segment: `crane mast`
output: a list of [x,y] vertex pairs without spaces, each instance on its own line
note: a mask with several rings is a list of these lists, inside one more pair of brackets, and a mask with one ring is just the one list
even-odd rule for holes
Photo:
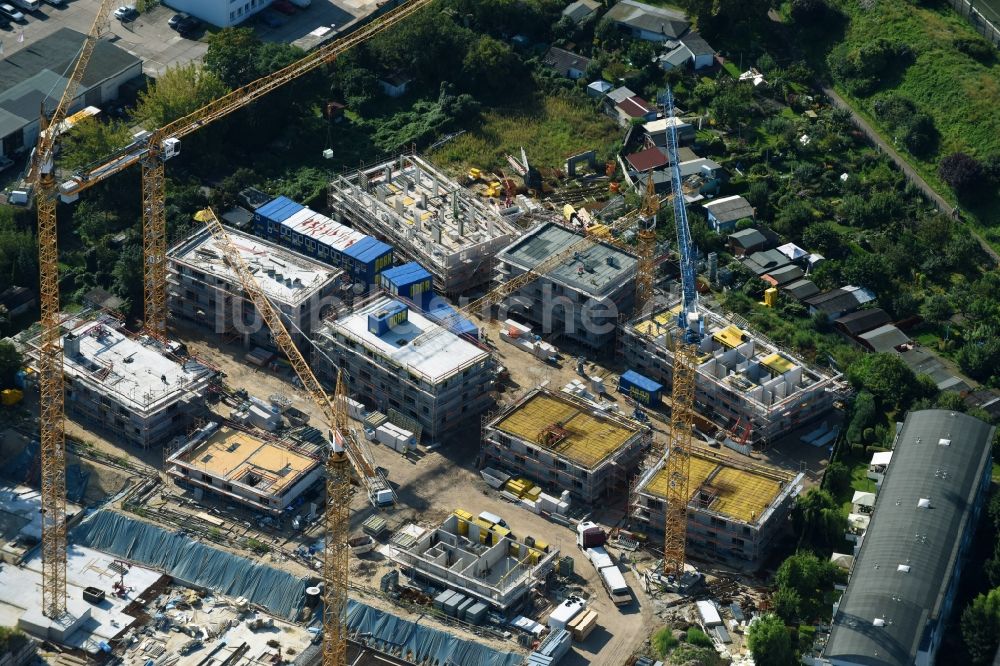
[[332,400],[322,387],[286,329],[277,311],[267,298],[251,271],[212,210],[204,209],[195,218],[205,223],[224,254],[227,263],[237,275],[247,295],[272,333],[277,344],[288,359],[307,392],[327,417],[330,430],[331,451],[326,460],[326,479],[327,501],[324,515],[325,537],[326,542],[323,561],[324,605],[323,666],[344,666],[346,662],[346,607],[348,595],[349,553],[348,545],[351,490],[349,469],[353,465],[363,482],[373,477],[383,480],[365,454],[361,442],[349,425],[346,390],[341,371],[338,371],[335,393]]
[[702,334],[702,324],[697,308],[696,272],[690,231],[682,186],[672,92],[668,86],[666,93],[666,105],[669,109],[668,146],[672,177],[673,208],[678,247],[682,293],[682,299],[673,346],[672,401],[668,444],[663,470],[667,477],[667,493],[664,538],[664,574],[680,578],[684,572],[687,525],[687,506],[690,499],[690,465],[697,355],[697,346]]
[[652,168],[647,173],[646,189],[640,211],[640,227],[637,234],[638,242],[638,260],[635,299],[635,311],[640,313],[651,297],[654,279],[654,258],[656,242],[656,236],[655,231],[660,202],[656,194]]
[[41,338],[38,359],[40,402],[40,434],[42,525],[42,609],[45,616],[55,619],[66,613],[66,463],[64,417],[64,376],[59,317],[60,310],[55,168],[54,155],[60,129],[73,102],[103,27],[107,24],[113,0],[104,0],[84,41],[65,89],[51,116],[47,118],[43,107],[41,114],[38,138],[27,181],[35,184],[38,229]]

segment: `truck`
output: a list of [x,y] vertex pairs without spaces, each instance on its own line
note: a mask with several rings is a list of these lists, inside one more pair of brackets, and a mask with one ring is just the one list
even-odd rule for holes
[[546,362],[555,363],[559,357],[557,350],[552,345],[541,340],[539,336],[533,335],[530,327],[519,323],[511,319],[503,321],[500,332],[501,339],[512,344]]
[[631,590],[617,565],[604,547],[607,537],[603,529],[591,521],[581,521],[577,526],[577,545],[584,553],[597,572],[605,589],[615,606],[625,606],[632,602]]

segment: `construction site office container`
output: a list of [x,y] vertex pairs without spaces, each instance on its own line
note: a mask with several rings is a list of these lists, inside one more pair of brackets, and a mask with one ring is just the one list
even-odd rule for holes
[[441,323],[447,321],[449,330],[457,335],[462,335],[478,339],[479,329],[471,320],[460,316],[456,316],[457,312],[454,307],[446,303],[438,301],[433,308],[431,308],[425,312],[428,318],[436,323]]
[[370,333],[380,337],[396,327],[408,321],[408,309],[404,304],[397,301],[392,301],[383,308],[377,310],[368,315],[368,319],[367,326]]
[[458,610],[461,605],[469,599],[466,596],[460,593],[455,593],[453,596],[444,601],[442,608],[449,616],[456,617],[458,616]]
[[662,399],[663,386],[649,378],[634,371],[630,370],[620,376],[618,388],[619,392],[627,394],[639,403],[648,406],[659,404]]
[[476,602],[473,598],[466,597],[462,603],[458,606],[456,616],[461,620],[465,620],[467,616],[468,609],[472,607]]
[[486,617],[489,608],[484,604],[480,602],[475,603],[466,610],[465,617],[465,621],[470,624],[477,625],[481,624]]
[[410,262],[398,266],[386,269],[379,274],[379,286],[386,290],[390,295],[407,298],[423,310],[426,310],[434,294],[432,289],[433,275],[417,262]]
[[393,248],[387,244],[372,237],[367,236],[343,249],[344,258],[342,267],[357,281],[362,281],[369,285],[375,285],[377,276],[382,270],[391,267],[393,259]]
[[444,610],[444,604],[453,597],[459,594],[451,590],[445,590],[437,596],[434,600],[434,607],[440,610]]
[[254,210],[254,218],[255,234],[267,238],[275,238],[280,236],[280,225],[287,219],[305,208],[301,205],[284,196],[280,196]]

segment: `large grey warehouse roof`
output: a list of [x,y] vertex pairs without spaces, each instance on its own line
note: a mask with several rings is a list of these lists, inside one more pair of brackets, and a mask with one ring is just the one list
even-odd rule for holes
[[[548,278],[595,297],[605,296],[633,277],[636,270],[637,258],[606,243],[595,243],[547,274]],[[541,262],[582,240],[582,236],[567,228],[550,222],[536,229],[503,250],[498,258],[530,271]]]
[[970,513],[990,461],[990,448],[995,428],[973,417],[945,410],[910,411],[896,441],[893,456],[878,496],[872,518],[834,620],[824,657],[837,663],[888,666],[910,665],[939,618],[963,538],[973,529]]

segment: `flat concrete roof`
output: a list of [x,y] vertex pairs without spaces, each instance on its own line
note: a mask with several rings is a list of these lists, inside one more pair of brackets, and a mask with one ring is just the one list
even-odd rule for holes
[[[395,365],[422,376],[433,382],[472,364],[487,360],[489,355],[486,351],[442,328],[414,310],[409,308],[407,321],[397,325],[382,335],[376,335],[368,330],[368,315],[385,308],[396,301],[387,297],[378,299],[331,325],[332,331],[360,342]],[[433,333],[414,345],[413,340],[425,333]]]
[[[246,432],[222,426],[177,459],[216,478],[243,483],[254,487],[267,494],[280,494],[284,488],[291,486],[320,464],[319,460],[296,451],[281,443],[261,440]],[[247,475],[253,475],[259,480],[254,483],[248,483]]]
[[[146,345],[110,325],[95,320],[86,322],[72,329],[72,333],[79,338],[80,356],[64,355],[64,370],[66,375],[84,384],[112,394],[127,408],[137,413],[147,414],[158,410],[187,393],[203,389],[213,371],[195,361],[182,364],[160,351],[152,340]],[[65,350],[66,341],[64,336],[62,342]]]
[[[689,479],[692,505],[745,523],[754,523],[777,498],[795,476],[776,468],[757,467],[750,469],[728,462],[723,458],[694,450],[691,456]],[[639,491],[666,500],[668,483],[666,469],[662,466]],[[700,504],[697,498],[703,487],[715,496],[707,506]]]
[[[595,241],[591,246],[566,260],[563,264],[548,272],[545,277],[568,286],[593,297],[604,297],[635,277],[638,260],[634,256],[605,243]],[[529,271],[549,258],[583,240],[583,235],[555,223],[550,222],[540,226],[506,248],[500,253],[499,258]]]
[[[272,243],[230,228],[227,233],[267,297],[271,300],[297,306],[344,272]],[[168,257],[197,270],[224,280],[231,284],[239,285],[240,281],[236,273],[224,260],[224,253],[219,244],[207,229],[202,229],[174,246],[168,253]]]
[[[547,450],[583,468],[592,469],[623,446],[640,431],[639,427],[627,427],[624,420],[616,420],[604,414],[586,410],[580,405],[553,392],[537,391],[515,406],[495,423],[497,430],[510,434]],[[562,430],[550,438],[548,444],[544,443],[543,430],[555,424]]]

